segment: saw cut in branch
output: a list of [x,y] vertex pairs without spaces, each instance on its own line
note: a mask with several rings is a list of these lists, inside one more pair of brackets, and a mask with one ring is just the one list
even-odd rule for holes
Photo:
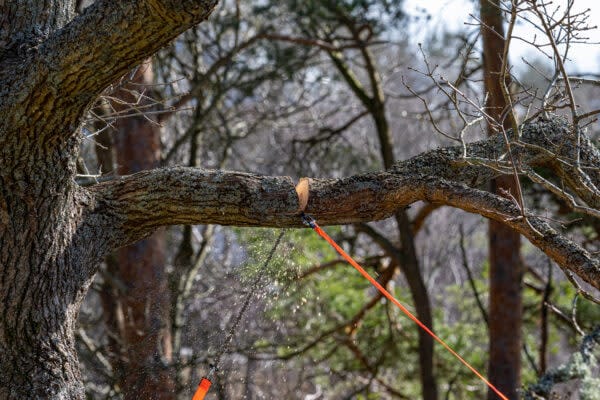
[[[114,246],[121,246],[145,236],[160,226],[179,224],[214,224],[244,226],[283,227],[303,227],[299,214],[299,199],[291,178],[262,176],[234,172],[206,171],[190,168],[170,168],[136,174],[116,182],[101,184],[93,187],[97,200],[95,213],[110,214],[115,222]],[[542,219],[525,210],[527,222],[513,201],[463,184],[421,175],[402,176],[388,171],[339,179],[311,179],[310,198],[305,211],[313,216],[323,225],[346,224],[379,220],[389,217],[406,206],[420,200],[452,206],[504,223],[519,232],[566,270],[571,271],[596,288],[600,288],[600,262],[583,248],[559,233]]]
[[309,194],[310,178],[301,178],[295,188],[298,195],[299,204],[299,208],[298,212],[301,213],[305,210],[309,200]]

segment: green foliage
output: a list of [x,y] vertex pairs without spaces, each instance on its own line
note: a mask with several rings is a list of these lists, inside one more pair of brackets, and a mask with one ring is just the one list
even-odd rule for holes
[[[416,397],[420,389],[415,379],[418,374],[418,361],[416,345],[416,330],[413,324],[382,299],[366,310],[366,306],[377,293],[368,282],[350,266],[344,262],[336,263],[338,256],[327,243],[310,230],[290,230],[285,236],[285,249],[294,249],[280,254],[277,262],[273,262],[269,269],[271,284],[266,316],[285,324],[288,335],[285,342],[276,346],[276,355],[285,359],[300,352],[302,358],[328,370],[342,372],[346,374],[369,374],[371,368],[388,369],[392,385],[403,381],[402,393],[412,392]],[[248,240],[250,261],[244,271],[249,276],[256,274],[260,257],[265,251],[265,245],[259,241],[271,242],[272,233],[240,230],[242,240]],[[341,228],[327,227],[328,232],[334,236],[341,234]],[[400,300],[408,303],[407,292],[403,290],[397,293]],[[330,387],[336,384],[321,376],[320,381]],[[304,274],[319,266],[323,268],[317,273]],[[356,325],[351,323],[358,314],[362,316]],[[265,342],[261,340],[255,344],[264,348]],[[401,370],[397,370],[399,364],[403,366]]]
[[595,353],[600,342],[600,327],[596,327],[595,329],[584,337],[578,351],[573,354],[567,362],[546,372],[535,384],[528,386],[525,392],[525,399],[530,400],[550,395],[556,385],[578,379],[580,380],[579,389],[579,395],[582,400],[596,400],[600,399],[600,379],[597,378],[598,366],[598,360]]
[[[590,331],[595,328],[600,320],[600,307],[596,304],[588,300],[581,296],[577,296],[576,309],[576,314],[577,322],[584,331]],[[558,307],[570,315],[570,311],[573,307],[575,298],[577,294],[577,289],[569,282],[565,280],[564,281],[557,283],[553,291],[552,302]],[[577,342],[572,338],[572,343],[574,346]]]
[[[485,322],[474,297],[470,291],[465,292],[466,285],[452,285],[444,289],[441,301],[445,304],[445,312],[439,309],[435,312],[435,330],[438,335],[459,354],[463,356],[471,365],[479,371],[485,373],[487,368],[488,334]],[[477,377],[448,352],[438,346],[436,355],[438,368],[437,373],[441,390],[451,387],[452,398],[460,399],[467,398],[484,398],[487,389]],[[487,299],[487,278],[483,277],[474,282],[479,293],[485,303]],[[443,314],[452,312],[452,317]]]
[[[272,348],[278,357],[305,365],[308,361],[316,370],[329,371],[313,381],[336,393],[345,393],[360,388],[346,380],[342,383],[331,377],[340,374],[347,377],[354,375],[369,378],[372,367],[376,367],[380,378],[389,386],[411,398],[420,397],[417,329],[413,322],[384,300],[379,300],[372,308],[364,309],[377,293],[364,278],[337,256],[327,243],[310,230],[287,230],[282,247],[269,267],[269,299],[265,316],[284,325],[287,336],[283,342],[270,342],[266,339],[259,339],[255,344],[256,348]],[[487,369],[488,333],[483,316],[470,290],[466,292],[463,284],[447,286],[435,301],[443,307],[437,307],[434,316],[434,329],[439,336],[478,370],[485,374]],[[487,391],[485,385],[449,353],[436,344],[435,366],[440,390],[451,392],[450,398],[484,398]],[[524,289],[523,335],[525,344],[536,363],[539,345],[541,296],[538,291]],[[278,231],[239,229],[238,234],[248,246],[249,261],[243,273],[249,278],[256,274]],[[566,281],[556,283],[550,302],[563,309],[570,309],[576,290]],[[549,320],[549,352],[565,351],[559,346],[565,336],[563,322],[551,316]],[[579,301],[578,320],[586,328],[600,319],[600,309],[587,301]],[[537,371],[523,353],[522,380],[527,385],[538,380]],[[598,379],[590,374],[579,374],[587,380],[582,383],[582,398],[595,399],[592,388],[597,387]],[[487,303],[487,262],[474,284],[484,303]],[[408,289],[393,285],[392,290],[397,299],[410,309],[412,302]],[[364,389],[355,398],[370,399],[387,398]],[[342,228],[328,227],[327,231],[335,238],[348,233]],[[376,276],[376,270],[368,268],[372,275]]]

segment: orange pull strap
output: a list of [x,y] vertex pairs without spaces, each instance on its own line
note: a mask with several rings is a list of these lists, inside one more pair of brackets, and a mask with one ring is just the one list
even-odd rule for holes
[[205,397],[211,385],[212,384],[210,380],[204,377],[203,377],[199,384],[197,390],[194,395],[192,400],[204,400]]
[[364,277],[374,286],[390,301],[396,306],[409,318],[441,345],[457,359],[470,370],[492,390],[501,400],[508,400],[508,398],[471,365],[457,353],[452,348],[425,325],[373,278],[351,257],[324,231],[320,227],[313,219],[307,216],[303,215],[303,221],[312,228],[324,239],[349,263]]

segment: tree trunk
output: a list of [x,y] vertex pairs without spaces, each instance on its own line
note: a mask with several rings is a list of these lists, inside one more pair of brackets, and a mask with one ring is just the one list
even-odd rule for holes
[[[118,250],[116,258],[116,278],[123,286],[125,291],[116,290],[116,308],[104,310],[108,313],[118,313],[123,316],[118,321],[118,334],[123,359],[116,364],[118,383],[124,394],[124,399],[174,399],[176,395],[175,390],[173,370],[170,364],[172,360],[171,327],[169,310],[170,300],[166,268],[166,241],[164,229],[160,229],[151,236],[136,243]],[[160,130],[158,125],[150,121],[150,117],[138,115],[119,119],[114,125],[117,130],[115,137],[116,157],[119,175],[127,175],[158,167],[160,162]],[[139,100],[133,93],[142,93],[151,97],[151,86],[153,82],[153,75],[150,61],[137,69],[132,79],[132,84],[128,83],[115,94],[125,105],[112,105],[119,112],[133,104],[137,107],[149,106],[149,101]]]
[[[490,288],[489,299],[489,380],[510,399],[517,399],[520,385],[521,349],[522,293],[521,295],[522,265],[520,258],[520,235],[501,222],[489,221],[489,232]],[[486,109],[490,116],[507,130],[511,128],[510,119],[505,116],[508,106],[502,91],[502,85],[509,87],[510,83],[507,79],[502,83],[503,56],[505,44],[502,12],[499,8],[499,1],[480,0],[481,10],[485,92],[487,96]],[[491,184],[491,192],[501,195],[503,191],[511,193],[516,196],[518,183],[511,174],[494,179]],[[490,136],[500,134],[490,123],[487,130]],[[491,389],[488,393],[488,399],[493,400],[499,398]]]
[[45,1],[21,0],[0,3],[0,297],[0,399],[84,399],[84,392],[75,349],[75,330],[79,308],[99,263],[125,236],[115,230],[115,220],[107,214],[96,212],[103,206],[96,201],[93,192],[75,185],[77,158],[82,137],[79,128],[85,112],[107,85],[166,44],[179,33],[206,18],[214,6],[212,1],[181,1],[156,0],[121,2],[99,0],[75,18],[75,0]]
[[40,170],[45,169],[48,173],[34,178],[22,175],[16,167],[12,169],[13,178],[3,174],[0,180],[0,209],[4,210],[0,231],[0,294],[2,301],[0,320],[0,399],[44,398],[71,399],[84,397],[74,344],[74,330],[81,301],[90,283],[90,266],[100,260],[87,250],[86,240],[95,240],[91,227],[79,225],[85,196],[74,189],[72,183],[63,179],[66,175],[52,161],[54,157],[48,156],[45,164],[38,165]]
[[[401,245],[402,261],[399,266],[407,281],[417,316],[429,329],[434,330],[430,297],[420,269],[419,259],[416,251],[410,219],[404,208],[395,214]],[[365,57],[368,62],[374,94],[372,113],[378,135],[381,155],[385,169],[389,169],[393,167],[395,161],[393,147],[392,137],[385,112],[385,104],[383,91],[379,77],[375,70],[369,53],[365,49]],[[432,337],[421,328],[416,327],[418,336],[419,367],[420,379],[423,400],[437,400],[438,396],[437,383],[434,372],[434,342]]]
[[75,14],[76,0],[63,0],[55,2],[52,7],[48,6],[47,2],[36,0],[22,0],[18,1],[3,2],[0,6],[0,54],[4,49],[13,52],[24,52],[28,47],[37,45],[44,40],[54,31],[62,27],[68,23]]
[[[77,148],[76,141],[62,146],[47,140],[52,134],[51,125],[43,136],[32,127],[45,114],[38,112],[35,118],[30,114],[26,121],[31,127],[26,131],[12,131],[6,108],[20,93],[7,94],[5,85],[0,84],[0,225],[0,384],[0,399],[46,398],[63,399],[83,398],[83,389],[74,344],[74,333],[79,307],[90,282],[90,266],[97,262],[100,249],[88,251],[86,241],[93,240],[93,230],[90,225],[81,223],[92,196],[78,189],[73,181]],[[73,2],[65,1],[49,12],[47,2],[25,1],[0,3],[0,58],[17,58],[42,41],[53,31],[64,26],[74,14]],[[68,124],[78,117],[55,115]],[[35,110],[36,100],[25,103]],[[38,142],[25,139],[37,136]]]
[[[409,218],[406,210],[400,210],[395,215],[401,245],[402,261],[399,266],[407,281],[417,316],[427,327],[433,330],[433,319],[429,294],[420,270],[418,256],[415,249],[414,236]],[[437,382],[434,373],[434,342],[432,337],[421,328],[416,327],[418,336],[419,370],[423,400],[438,400]],[[375,101],[373,114],[380,145],[380,150],[385,169],[392,168],[394,161],[393,148],[391,135],[385,114],[385,104],[381,101]],[[382,93],[378,98],[383,99]]]
[[[374,63],[373,57],[368,49],[363,44],[360,48],[369,78],[372,94],[368,93],[346,63],[340,53],[333,52],[329,53],[330,58],[352,91],[368,111],[374,122],[379,143],[382,162],[386,170],[392,168],[394,164],[394,149],[390,129],[385,110],[385,96],[380,76]],[[420,270],[418,257],[414,245],[414,238],[407,212],[403,209],[394,214],[402,246],[401,250],[403,257],[399,264],[402,272],[407,280],[418,318],[429,328],[433,330],[433,320],[429,295]],[[420,328],[416,328],[418,332],[418,342],[420,376],[423,400],[436,400],[438,396],[437,389],[437,382],[435,378],[433,365],[434,347],[433,339]]]

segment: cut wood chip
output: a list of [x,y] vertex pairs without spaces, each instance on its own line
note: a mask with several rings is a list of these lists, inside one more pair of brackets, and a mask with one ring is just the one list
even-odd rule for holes
[[298,213],[304,212],[308,202],[309,198],[309,184],[310,178],[301,178],[295,188],[298,195],[299,205]]

